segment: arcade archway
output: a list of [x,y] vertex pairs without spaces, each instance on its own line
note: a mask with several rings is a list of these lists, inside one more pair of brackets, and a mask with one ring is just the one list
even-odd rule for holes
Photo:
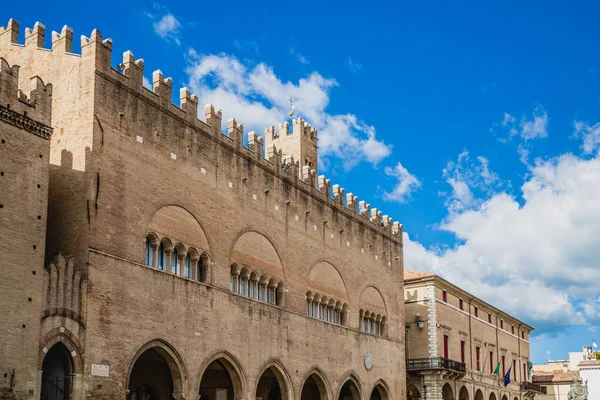
[[63,343],[59,342],[52,346],[45,356],[42,365],[42,373],[41,400],[66,400],[70,399],[71,389],[71,379],[73,375],[73,367],[70,355],[68,350]]

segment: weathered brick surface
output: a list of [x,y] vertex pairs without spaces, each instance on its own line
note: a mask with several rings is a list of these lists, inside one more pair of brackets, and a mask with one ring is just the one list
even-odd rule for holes
[[[229,137],[222,134],[213,118],[205,123],[197,119],[197,98],[182,90],[180,108],[170,104],[170,82],[155,74],[155,92],[142,88],[143,63],[126,52],[123,61],[123,74],[111,68],[111,44],[96,31],[82,41],[81,57],[68,53],[60,40],[52,51],[40,49],[31,38],[24,47],[13,44],[10,32],[0,33],[0,53],[13,63],[25,63],[28,74],[39,74],[54,85],[53,108],[57,112],[51,151],[47,271],[48,298],[43,307],[40,349],[60,339],[72,353],[75,367],[74,398],[112,399],[125,397],[128,377],[137,354],[148,343],[160,343],[174,361],[175,391],[186,398],[196,398],[204,369],[216,354],[225,354],[237,364],[242,382],[238,395],[247,399],[255,399],[257,383],[263,370],[274,363],[284,374],[289,397],[299,399],[302,385],[310,371],[320,370],[331,398],[335,398],[348,377],[357,381],[362,398],[368,398],[377,382],[386,387],[390,399],[405,399],[404,328],[401,227],[376,213],[373,219],[357,214],[355,197],[348,206],[302,179],[241,145],[242,127],[229,121]],[[146,234],[168,235],[174,244],[210,255],[209,281],[205,284],[144,266]],[[230,266],[234,262],[285,283],[282,307],[262,303],[229,292]],[[308,289],[347,303],[346,326],[338,326],[306,317]],[[368,308],[387,317],[386,338],[359,332],[359,310]],[[90,376],[92,363],[110,366],[109,377]],[[264,239],[241,243],[237,240],[249,231]],[[367,352],[373,357],[373,368],[366,371],[363,360]],[[323,269],[321,283],[311,271],[316,264]],[[167,205],[186,212],[159,214]],[[57,251],[74,258],[53,257]],[[60,37],[70,37],[65,28]]]
[[[18,86],[18,67],[9,65],[0,57],[0,253],[4,255],[0,260],[0,270],[2,277],[0,281],[0,398],[14,399],[27,399],[36,397],[39,383],[38,366],[38,346],[40,331],[39,319],[43,294],[43,267],[46,226],[47,220],[49,136],[51,87],[44,85],[37,77],[31,80],[31,93],[26,85]],[[19,89],[28,94],[18,93]]]

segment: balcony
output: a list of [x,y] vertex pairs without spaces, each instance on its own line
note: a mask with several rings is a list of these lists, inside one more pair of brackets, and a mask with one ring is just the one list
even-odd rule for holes
[[466,374],[466,367],[465,363],[460,362],[440,357],[430,358],[411,359],[407,360],[407,364],[406,369],[408,373],[416,373],[428,371],[446,371],[455,374],[463,375]]
[[541,393],[541,387],[540,385],[529,382],[521,382],[520,386],[522,391],[533,391],[539,393]]

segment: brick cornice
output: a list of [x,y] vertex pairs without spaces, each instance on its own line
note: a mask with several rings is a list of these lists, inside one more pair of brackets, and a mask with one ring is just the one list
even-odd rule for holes
[[0,120],[14,126],[25,130],[47,140],[49,140],[52,133],[52,128],[6,107],[0,105]]

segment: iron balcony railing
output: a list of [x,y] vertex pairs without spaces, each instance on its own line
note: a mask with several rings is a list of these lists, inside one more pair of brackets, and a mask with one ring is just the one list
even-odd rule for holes
[[540,385],[529,382],[521,382],[521,384],[520,386],[522,391],[535,391],[539,393],[541,393],[541,387]]
[[446,370],[464,374],[466,373],[466,364],[464,363],[440,357],[434,358],[427,358],[411,359],[407,360],[407,372],[416,372],[428,370]]

